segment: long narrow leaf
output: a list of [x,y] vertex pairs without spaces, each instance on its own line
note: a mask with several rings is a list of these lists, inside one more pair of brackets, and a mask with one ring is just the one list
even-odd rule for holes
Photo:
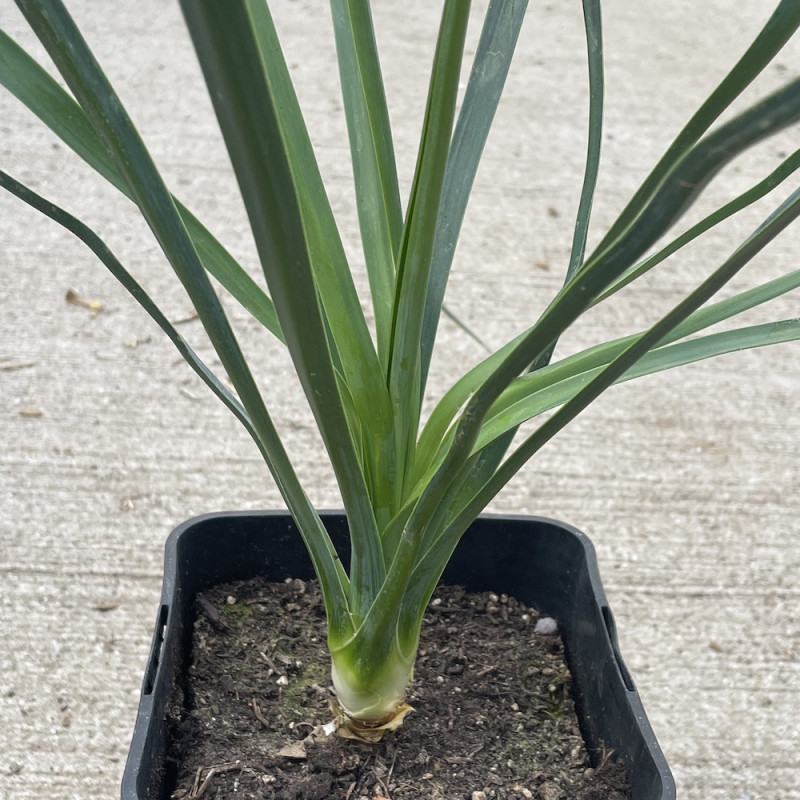
[[[788,319],[708,335],[653,349],[615,381],[621,383],[721,355],[800,339],[800,319]],[[510,430],[516,430],[519,425],[566,402],[601,372],[605,366],[597,366],[556,381],[548,381],[537,390],[530,392],[534,384],[520,384],[513,393],[517,400],[510,394],[499,410],[490,414],[475,445],[475,450],[480,450]],[[629,337],[632,342],[637,337]]]
[[391,132],[369,4],[366,0],[331,0],[338,59],[349,137],[361,234],[375,317],[379,358],[384,367],[388,364],[395,275],[395,260],[399,250],[403,218]]
[[684,127],[632,198],[595,250],[595,254],[601,253],[623,234],[646,207],[649,200],[683,156],[760,73],[791,38],[800,25],[800,5],[794,0],[781,0],[772,15],[744,54]]
[[[392,414],[387,386],[382,376],[381,367],[355,288],[339,233],[325,190],[271,16],[266,3],[248,0],[245,4],[251,24],[261,68],[276,107],[280,109],[279,120],[283,145],[286,149],[299,201],[309,261],[322,305],[331,348],[347,384],[360,420],[365,429],[366,456],[370,462],[367,474],[380,478],[369,488],[376,520],[388,521],[395,512],[391,487],[396,455],[392,439]],[[241,80],[248,81],[250,73],[245,70]],[[368,530],[366,518],[359,523]]]
[[457,380],[439,401],[429,417],[419,438],[414,468],[414,483],[418,483],[430,468],[436,454],[440,449],[458,413],[473,394],[520,341],[522,336],[519,336],[488,356]]
[[[451,508],[449,524],[428,545],[418,558],[404,596],[401,616],[402,624],[411,625],[419,616],[423,606],[462,535],[472,521],[500,490],[538,450],[606,389],[617,381],[655,346],[738,272],[762,249],[800,215],[800,189],[792,194],[737,250],[728,260],[693,292],[648,331],[637,337],[603,369],[585,384],[557,411],[519,446],[479,491],[471,495],[460,509]],[[696,347],[704,350],[716,348],[722,353],[728,345],[731,350],[749,346],[757,346],[800,338],[800,320],[793,319],[757,327],[747,331],[727,332],[706,338],[686,347]],[[465,460],[463,468],[451,483],[451,494],[458,495],[458,486],[466,483],[472,462]],[[677,352],[664,347],[666,362]],[[689,358],[690,350],[683,350],[683,356]]]
[[[462,406],[485,378],[489,376],[501,359],[522,336],[518,335],[515,339],[477,365],[452,386],[435,407],[424,428],[419,441],[416,480],[422,480],[446,440],[445,435]],[[800,168],[800,150],[790,156],[764,180],[692,227],[664,248],[650,257],[624,276],[598,298],[597,302],[604,300],[612,293],[647,271],[715,225],[764,196]],[[676,329],[670,339],[674,340],[690,335],[776,297],[800,286],[800,269],[772,281],[696,312]],[[543,386],[545,381],[563,380],[581,372],[607,363],[631,341],[631,336],[599,345],[539,371],[517,379],[503,396],[500,406],[510,401],[509,392],[516,391],[515,385]],[[563,377],[558,378],[553,370],[558,370]]]
[[691,227],[664,247],[624,273],[596,298],[595,305],[601,302],[643,275],[707,231],[760,199],[773,190],[800,168],[800,148],[788,157],[764,179]]
[[[601,9],[599,0],[584,0],[583,5],[587,50],[589,93],[589,124],[586,163],[569,261],[565,277],[565,284],[569,282],[582,265],[599,168],[603,121],[604,77]],[[483,448],[475,464],[470,466],[468,481],[456,490],[452,502],[459,506],[463,497],[468,497],[488,480],[504,457],[516,433],[510,428],[503,436],[497,437],[488,446]],[[557,342],[555,338],[533,361],[528,368],[528,372],[534,372],[549,364]],[[433,517],[430,526],[433,531],[439,530],[439,519]],[[441,443],[445,446],[453,441],[449,438]],[[445,452],[445,447],[441,447],[440,452]],[[443,517],[441,512],[436,516]]]
[[633,264],[674,225],[699,196],[714,176],[726,165],[748,148],[800,120],[800,79],[796,79],[764,99],[705,137],[681,157],[658,188],[640,209],[634,224],[630,226],[611,244],[604,250],[599,247],[584,267],[604,274],[609,265],[624,264]]
[[[434,589],[461,536],[471,522],[471,513],[477,514],[487,501],[488,491],[476,500],[478,493],[471,491],[470,482],[466,479],[462,486],[454,490],[454,502],[444,501],[438,509],[438,515],[446,524],[434,517],[431,523],[433,530],[444,530],[441,534],[432,539],[430,546],[419,555],[407,588],[403,597],[399,628],[415,629]],[[618,383],[723,354],[774,344],[800,340],[800,319],[790,319],[742,329],[715,334],[688,342],[658,349],[650,353],[615,382]],[[547,410],[575,395],[578,388],[586,388],[590,378],[599,375],[599,369],[592,373],[578,376],[573,385],[561,387],[560,398],[551,397],[555,402],[541,403],[541,411]],[[464,465],[464,472],[486,477],[479,460],[473,458]],[[490,446],[492,438],[491,426],[487,426],[482,434],[480,446]],[[506,427],[515,430],[525,415],[520,415]],[[466,507],[470,510],[458,515],[452,509]],[[487,480],[484,487],[493,481]]]
[[[0,30],[0,82],[23,103],[68,146],[112,185],[132,200],[131,194],[107,150],[80,106],[44,69],[4,32]],[[222,245],[178,199],[172,198],[201,259],[208,270],[232,295],[246,309],[265,327],[279,339],[283,338],[272,301]]]
[[566,280],[570,280],[583,262],[594,195],[599,169],[603,127],[604,83],[603,48],[601,9],[599,0],[584,0],[583,5],[588,61],[589,103],[589,123],[586,164],[576,221]]
[[190,346],[141,286],[125,268],[99,236],[82,222],[61,208],[31,190],[3,171],[0,171],[0,186],[15,195],[26,203],[62,226],[85,244],[141,306],[168,337],[192,369],[244,426],[259,448],[263,446],[248,414],[242,405]]
[[[540,371],[523,376],[513,382],[491,410],[487,424],[491,424],[491,417],[524,400],[526,396],[552,391],[560,393],[560,398],[531,410],[531,414],[522,416],[524,420],[562,403],[571,396],[570,392],[562,393],[554,387],[570,383],[576,387],[583,380],[580,376],[596,372],[607,365],[635,341],[642,334],[633,334],[600,344],[570,356]],[[665,336],[654,354],[666,349],[668,345],[674,345],[676,349],[670,351],[677,367],[686,353],[696,352],[698,338],[687,342],[679,341],[800,288],[800,268],[766,283],[697,310]],[[737,330],[716,334],[702,337],[702,341],[715,342],[721,346],[720,353],[744,348],[735,346]],[[626,380],[638,373],[640,364],[624,375]],[[766,335],[763,344],[771,343],[771,337]],[[756,330],[758,326],[739,330]],[[761,346],[752,339],[752,346]],[[762,327],[764,333],[769,333],[768,328]],[[657,358],[664,359],[663,353]],[[652,364],[662,362],[653,360]],[[730,339],[724,338],[729,333]]]
[[[458,448],[452,459],[453,464],[470,449],[476,440],[480,423],[489,408],[511,381],[550,348],[560,335],[616,280],[627,271],[626,266],[639,256],[643,248],[664,231],[663,215],[675,219],[675,209],[691,201],[683,193],[685,188],[691,195],[693,182],[701,183],[733,155],[797,119],[800,112],[800,82],[795,81],[739,116],[716,134],[697,146],[708,159],[708,163],[691,151],[683,163],[693,165],[689,173],[679,173],[691,178],[688,188],[679,186],[680,182],[663,186],[633,227],[611,247],[588,260],[547,308],[536,324],[470,402],[461,434],[452,441]],[[672,199],[663,203],[662,191]]]
[[444,530],[436,529],[417,553],[411,581],[407,584],[402,614],[406,622],[420,612],[414,603],[421,600],[448,560],[460,537],[474,518],[541,447],[629,369],[654,348],[736,274],[776,236],[800,215],[800,189],[798,189],[741,245],[729,259],[661,320],[643,334],[637,337],[603,369],[584,385],[515,450],[498,468],[482,487],[466,495],[465,501],[459,510],[453,503],[468,482],[475,460],[465,451],[468,446],[471,452],[480,435],[480,425],[488,411],[481,408],[480,392],[468,403],[448,451],[422,494],[415,510],[427,522],[447,505],[449,521]]
[[415,174],[407,211],[398,263],[388,378],[394,419],[395,441],[399,467],[395,482],[396,508],[400,508],[413,461],[413,452],[419,422],[421,377],[420,344],[437,219],[453,125],[459,78],[470,5],[466,0],[446,0],[442,15]]
[[325,599],[332,627],[343,632],[352,628],[340,566],[320,519],[298,482],[219,301],[166,188],[123,107],[63,5],[59,1],[17,0],[17,4],[40,39],[112,156],[115,164],[174,269],[192,299],[211,341],[236,389],[269,458],[268,464],[284,497],[304,536],[321,581],[326,589]]
[[[281,485],[295,484],[295,491],[302,491],[293,468],[270,419],[257,428],[244,407],[195,352],[140,285],[118,260],[103,241],[84,223],[15,180],[5,172],[0,171],[0,185],[71,232],[89,248],[164,332],[190,367],[242,424],[251,437]],[[306,529],[301,532],[316,563],[328,562],[334,567],[330,572],[326,570],[323,580],[340,585],[342,595],[350,584],[327,532],[323,527],[314,538],[310,538]],[[269,431],[269,436],[264,435],[265,426]],[[328,552],[326,556],[321,555],[320,550]]]
[[[318,299],[331,291],[318,287],[311,260],[321,257],[316,236],[307,236],[308,208],[319,208],[321,201],[314,186],[296,173],[307,168],[298,162],[285,128],[286,108],[265,70],[260,46],[274,33],[266,6],[245,2],[218,3],[184,0],[182,7],[203,71],[246,207],[266,277],[296,369],[317,422],[339,482],[350,525],[352,543],[350,608],[357,621],[365,614],[382,581],[384,564],[373,511],[349,428],[332,361],[326,323],[342,325],[342,317],[325,316]],[[364,386],[351,383],[349,370],[344,365],[345,379],[357,405]],[[346,353],[337,348],[344,363]]]
[[[480,435],[480,441],[485,442],[495,438],[487,433],[487,428],[496,425],[496,417],[507,414],[512,406],[521,403],[514,418],[518,424],[565,402],[593,375],[606,366],[642,334],[632,334],[621,338],[599,344],[516,379],[490,409]],[[695,311],[662,340],[659,349],[730,319],[800,287],[800,268],[761,285]],[[479,383],[481,375],[491,373],[492,365],[482,362],[456,384],[436,408],[429,419],[430,431],[423,431],[426,458],[417,475],[418,484],[424,485],[441,463],[452,440],[452,420],[471,392],[469,387]],[[678,366],[685,353],[691,352],[696,345],[689,343],[680,343],[680,347],[686,344],[688,349],[671,351]],[[720,353],[736,349],[731,340],[708,339],[724,346]],[[513,426],[510,422],[505,428],[513,434]],[[632,378],[639,365],[629,373]]]
[[799,188],[716,270],[697,288],[645,333],[639,336],[520,445],[498,469],[492,478],[454,518],[451,532],[459,529],[470,515],[475,516],[502,488],[530,457],[604,391],[621,377],[742,269],[770,242],[800,215],[800,190]]
[[481,158],[502,92],[527,8],[527,0],[490,0],[463,101],[453,135],[447,162],[437,220],[420,342],[420,391],[424,392],[447,284],[468,201]]

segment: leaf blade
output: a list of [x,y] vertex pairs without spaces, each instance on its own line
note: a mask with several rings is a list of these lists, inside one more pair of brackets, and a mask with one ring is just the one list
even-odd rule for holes
[[674,330],[743,268],[758,253],[800,215],[800,189],[796,189],[733,253],[730,257],[682,301],[643,334],[637,336],[599,372],[539,427],[511,454],[487,483],[456,515],[452,524],[454,530],[480,511],[513,476],[529,458],[595,399],[651,350],[655,349]]
[[403,218],[391,130],[369,4],[364,0],[331,0],[331,6],[355,186],[358,216],[375,317],[379,357],[382,364],[387,364],[395,277],[395,260],[399,249]]
[[745,89],[767,66],[800,26],[800,6],[793,0],[780,0],[777,7],[746,51],[702,105],[692,116],[629,202],[593,252],[593,258],[605,250],[628,229],[669,174],[674,171],[686,152],[695,145],[709,128]]
[[[302,124],[282,60],[274,49],[270,52],[277,77],[265,67],[263,48],[279,46],[266,5],[244,2],[222,4],[184,0],[182,7],[203,71],[246,207],[261,261],[292,359],[331,460],[350,522],[352,549],[350,569],[350,608],[357,621],[365,614],[383,579],[384,564],[374,513],[356,449],[350,436],[347,416],[333,365],[332,346],[342,360],[344,377],[356,405],[363,401],[364,383],[350,382],[364,367],[353,361],[351,348],[363,345],[354,333],[357,320],[323,312],[322,299],[330,291],[323,282],[334,279],[324,269],[340,269],[334,264],[321,264],[319,229],[307,227],[321,218],[309,219],[310,208],[325,216],[324,188],[315,180],[316,166],[292,147],[305,144],[296,127]],[[346,321],[354,323],[351,329],[343,328]],[[329,334],[339,324],[339,339],[336,332]],[[331,302],[348,302],[341,297]],[[346,283],[340,295],[349,291]]]
[[453,123],[459,76],[470,6],[462,0],[447,0],[443,10],[431,78],[418,158],[404,226],[399,258],[394,301],[388,382],[393,413],[398,469],[395,485],[397,510],[401,509],[413,463],[413,455],[420,417],[421,387],[420,341],[438,212]]
[[332,625],[343,630],[352,629],[340,567],[320,519],[298,482],[223,310],[181,221],[171,197],[122,105],[60,0],[16,0],[18,5],[83,108],[97,133],[102,139],[174,270],[191,297],[200,318],[270,458],[268,464],[288,505],[309,543],[311,556],[327,589],[325,600]]
[[[51,76],[12,39],[0,29],[0,82],[65,143],[69,147],[113,186],[131,199],[131,194],[104,145],[80,106]],[[205,226],[177,198],[172,198],[206,268],[232,294],[234,298],[266,328],[279,339],[283,338],[272,301]]]
[[455,127],[448,155],[437,219],[424,313],[420,336],[421,393],[425,387],[451,267],[471,191],[504,85],[527,8],[527,1],[492,0],[488,7],[464,97]]

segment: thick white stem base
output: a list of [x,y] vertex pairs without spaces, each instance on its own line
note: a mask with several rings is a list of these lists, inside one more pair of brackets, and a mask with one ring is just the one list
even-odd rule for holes
[[373,671],[368,681],[364,680],[357,669],[334,655],[332,663],[332,679],[336,697],[333,707],[341,735],[372,742],[379,741],[385,733],[399,727],[407,713],[413,709],[405,703],[406,690],[411,680],[413,669],[413,660],[409,663],[396,659],[386,663],[377,674]]

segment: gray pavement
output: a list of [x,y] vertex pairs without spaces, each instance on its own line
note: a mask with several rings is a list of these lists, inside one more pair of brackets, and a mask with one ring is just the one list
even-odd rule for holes
[[[211,510],[279,507],[280,499],[247,436],[198,382],[153,325],[82,246],[13,199],[0,194],[0,396],[2,413],[0,555],[2,631],[0,638],[0,799],[115,798],[132,725],[159,592],[162,542],[170,529],[187,517]],[[595,541],[626,658],[685,800],[800,800],[800,613],[798,609],[800,414],[797,346],[783,345],[757,353],[744,353],[617,388],[545,450],[498,499],[491,509],[556,516],[585,530]],[[585,96],[578,3],[531,4],[519,56],[469,211],[448,303],[495,345],[530,322],[556,288],[566,261],[582,164]],[[762,0],[664,3],[607,2],[608,124],[595,222],[607,224],[697,103],[705,96],[769,13]],[[159,0],[123,4],[82,1],[69,4],[177,194],[257,273],[239,203],[176,4]],[[0,165],[88,221],[150,289],[172,319],[185,319],[192,311],[136,215],[11,98],[0,91]],[[343,125],[324,3],[306,1],[276,3],[276,14],[348,250],[357,250]],[[436,10],[419,0],[405,4],[377,2],[376,29],[382,47],[404,191],[413,166]],[[642,326],[721,259],[762,217],[748,213],[619,302],[590,315],[563,344],[562,353]],[[284,356],[239,310],[231,310],[310,494],[322,506],[337,506],[337,494]],[[432,390],[439,392],[479,351],[448,323],[444,327]],[[776,154],[796,149],[796,129],[726,172],[723,198],[765,173]],[[796,266],[800,228],[778,241],[736,281],[736,289]],[[1,26],[38,51],[18,12],[6,1],[0,8]],[[764,76],[766,88],[797,70],[797,46]],[[103,305],[99,313],[65,299],[69,291]],[[797,316],[797,294],[779,304],[776,315]],[[208,355],[195,322],[181,328]]]

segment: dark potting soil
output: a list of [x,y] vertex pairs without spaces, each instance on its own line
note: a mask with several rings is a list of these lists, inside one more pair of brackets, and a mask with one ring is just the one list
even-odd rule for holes
[[315,583],[296,580],[275,584],[256,579],[214,588],[199,597],[187,683],[177,691],[172,709],[172,758],[179,765],[174,800],[205,798],[219,800],[378,800],[524,800],[623,800],[629,797],[622,768],[608,751],[589,757],[580,733],[570,694],[570,680],[559,635],[535,633],[539,613],[510,598],[489,593],[471,594],[458,587],[439,587],[425,617],[415,678],[407,701],[414,707],[401,728],[378,744],[364,744],[334,736],[316,739],[311,732],[329,721],[329,669],[322,602]]

